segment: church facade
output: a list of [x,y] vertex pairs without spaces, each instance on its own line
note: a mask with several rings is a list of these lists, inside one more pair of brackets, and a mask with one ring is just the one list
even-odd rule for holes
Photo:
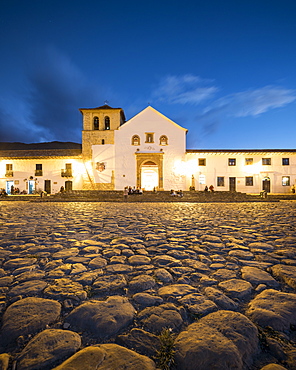
[[19,193],[36,193],[44,190],[48,193],[57,193],[63,186],[67,191],[84,189],[99,190],[121,190],[125,187],[129,186],[146,190],[196,190],[201,191],[213,184],[215,191],[236,191],[248,193],[258,193],[264,190],[271,193],[289,193],[296,182],[296,149],[228,150],[186,150],[187,130],[174,122],[150,106],[126,122],[124,112],[121,108],[115,108],[105,105],[97,108],[81,108],[83,124],[82,137],[82,145],[74,148],[67,148],[20,150],[16,148],[0,150],[0,187],[8,193],[17,189]]

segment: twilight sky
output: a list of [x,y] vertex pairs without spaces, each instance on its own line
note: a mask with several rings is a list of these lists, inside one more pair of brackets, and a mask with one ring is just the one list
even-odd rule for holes
[[251,149],[296,148],[296,0],[290,0],[136,0],[2,0],[0,13],[0,141],[19,142],[68,141],[81,142],[82,117],[78,109],[103,105],[106,100],[111,107],[123,107],[127,120],[150,105],[180,125],[188,129],[187,140],[187,149]]

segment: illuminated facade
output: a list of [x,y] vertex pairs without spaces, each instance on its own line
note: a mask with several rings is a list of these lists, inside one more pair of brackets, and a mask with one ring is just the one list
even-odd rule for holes
[[271,193],[289,193],[296,182],[296,150],[186,150],[186,138],[187,130],[172,121],[150,106],[126,122],[123,110],[105,105],[97,108],[79,109],[83,117],[82,145],[77,144],[76,149],[70,148],[27,150],[0,150],[0,187],[10,193],[12,186],[22,192],[32,193],[44,190],[48,193],[57,193],[62,186],[67,190],[91,189],[95,190],[121,190],[126,186],[138,187],[147,190],[193,189],[201,191],[207,186],[213,185],[216,191],[237,191],[247,193],[258,193],[264,190]]

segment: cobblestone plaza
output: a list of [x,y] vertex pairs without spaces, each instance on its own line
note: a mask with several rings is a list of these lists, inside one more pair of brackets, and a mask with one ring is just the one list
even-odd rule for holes
[[[0,202],[0,276],[2,323],[0,335],[1,363],[8,361],[7,370],[17,362],[17,369],[27,369],[33,363],[36,369],[64,368],[62,364],[73,355],[94,347],[109,354],[109,369],[121,368],[112,355],[117,351],[126,350],[121,356],[121,362],[133,357],[136,365],[129,368],[153,369],[158,365],[157,354],[161,344],[159,337],[163,329],[170,328],[175,341],[175,369],[194,369],[187,361],[190,356],[196,356],[194,367],[198,365],[200,354],[205,349],[199,347],[199,334],[203,339],[203,347],[212,340],[226,343],[216,354],[214,348],[205,366],[195,368],[208,369],[213,358],[219,364],[211,369],[260,369],[269,364],[281,364],[282,368],[295,369],[296,357],[295,335],[296,321],[296,227],[296,201],[267,203],[113,203],[69,202],[60,203]],[[227,337],[228,330],[222,328],[223,323],[229,326],[233,322],[244,328],[245,345],[241,345],[233,338],[238,336],[235,325],[231,329],[237,334]],[[53,304],[50,317],[39,308]],[[268,344],[263,351],[258,340],[264,335]],[[56,348],[51,348],[48,339],[54,336]],[[210,320],[220,321],[219,328],[209,324]],[[195,338],[194,350],[185,344]],[[232,365],[226,365],[225,358],[230,356]],[[225,348],[230,346],[234,348],[229,356]],[[20,315],[25,310],[29,315]],[[36,347],[40,349],[37,358]]]

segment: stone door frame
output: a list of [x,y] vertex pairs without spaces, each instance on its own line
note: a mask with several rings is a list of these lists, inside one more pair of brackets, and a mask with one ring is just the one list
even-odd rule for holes
[[141,179],[141,169],[145,162],[154,162],[158,167],[158,190],[162,191],[163,189],[164,191],[163,184],[163,152],[159,153],[141,153],[135,152],[136,158],[136,186],[140,188],[142,188]]

